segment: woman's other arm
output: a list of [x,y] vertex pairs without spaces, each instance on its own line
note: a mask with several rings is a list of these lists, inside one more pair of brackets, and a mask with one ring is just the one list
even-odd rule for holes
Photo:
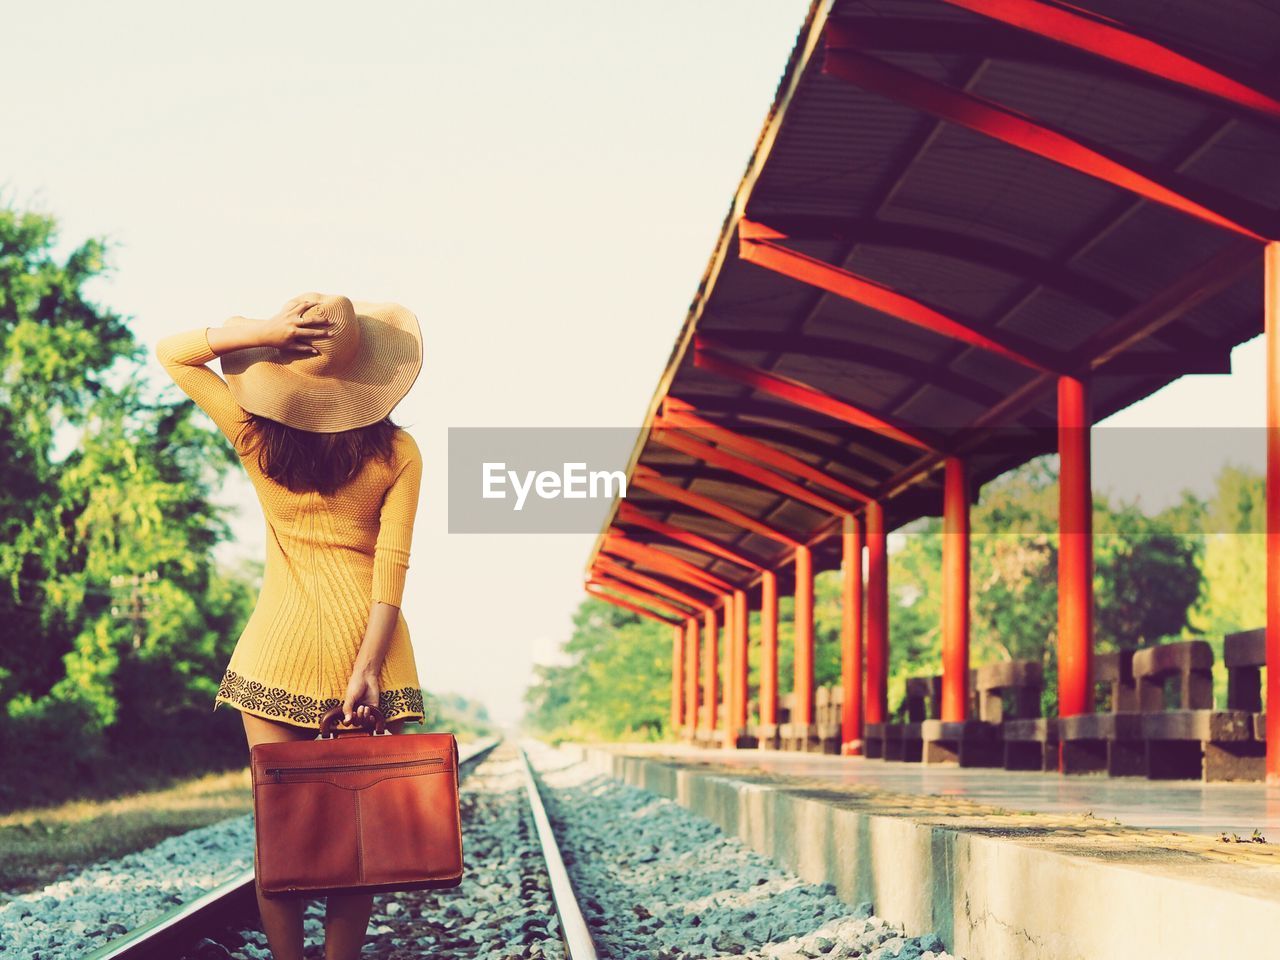
[[398,622],[405,583],[422,476],[422,460],[419,448],[411,436],[404,433],[404,463],[385,495],[380,516],[380,527],[375,549],[371,611],[366,632],[356,659],[344,704],[344,720],[350,724],[353,716],[361,721],[369,718],[368,711],[359,710],[357,704],[368,702],[377,705],[380,696],[379,675]]

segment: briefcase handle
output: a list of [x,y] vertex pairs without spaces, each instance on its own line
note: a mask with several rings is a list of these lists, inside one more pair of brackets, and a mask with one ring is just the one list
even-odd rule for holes
[[[337,705],[328,710],[323,716],[320,723],[319,733],[315,739],[331,739],[336,736],[332,726],[341,720],[344,710],[342,705]],[[364,705],[374,715],[375,723],[371,735],[378,736],[392,734],[386,729],[384,715],[378,708],[371,705]],[[352,724],[365,727],[364,723]]]

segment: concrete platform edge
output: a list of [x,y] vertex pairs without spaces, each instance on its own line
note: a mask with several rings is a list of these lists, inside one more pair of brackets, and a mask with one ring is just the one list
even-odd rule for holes
[[807,881],[832,883],[841,899],[853,905],[871,900],[878,916],[904,927],[909,935],[937,932],[952,953],[970,960],[1126,960],[1153,955],[1165,960],[1195,960],[1272,949],[1280,933],[1280,903],[1130,865],[1067,855],[1023,842],[837,806],[828,801],[590,745],[580,749],[591,770],[676,801]]

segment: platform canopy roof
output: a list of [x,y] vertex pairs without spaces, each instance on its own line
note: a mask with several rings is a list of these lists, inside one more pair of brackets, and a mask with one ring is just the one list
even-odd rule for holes
[[[941,468],[948,454],[965,458],[974,487],[1056,446],[1056,384],[1062,374],[1088,380],[1094,420],[1122,409],[1187,373],[1229,373],[1231,348],[1263,330],[1262,249],[1280,230],[1280,8],[1252,0],[1094,0],[1071,6],[1044,0],[817,0],[808,16],[628,464],[628,496],[613,506],[588,568],[651,577],[713,606],[726,585],[751,589],[765,567],[784,573],[797,542],[813,546],[818,568],[839,563],[839,512],[861,513],[867,496],[882,502],[891,528],[942,510]],[[795,485],[783,493],[743,472],[743,463],[762,465],[739,438],[760,442],[840,482],[844,491],[817,483],[802,470],[767,467]],[[708,573],[700,592],[652,549]]]

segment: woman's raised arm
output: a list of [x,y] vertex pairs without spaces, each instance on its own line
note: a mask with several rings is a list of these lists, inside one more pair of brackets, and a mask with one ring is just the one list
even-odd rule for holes
[[311,301],[296,298],[287,303],[278,314],[269,320],[215,327],[202,326],[164,338],[157,344],[154,354],[178,386],[208,414],[221,431],[239,452],[243,451],[237,440],[247,413],[233,397],[225,381],[206,365],[216,357],[241,349],[266,346],[295,351],[299,355],[311,355],[316,352],[308,340],[325,334],[324,322],[304,320],[301,313],[313,305]]
[[236,440],[247,417],[246,412],[233,397],[225,381],[213,370],[205,365],[220,355],[213,350],[210,334],[223,328],[198,327],[163,339],[155,347],[155,355],[176,384],[209,415],[219,429],[239,452],[244,452]]

